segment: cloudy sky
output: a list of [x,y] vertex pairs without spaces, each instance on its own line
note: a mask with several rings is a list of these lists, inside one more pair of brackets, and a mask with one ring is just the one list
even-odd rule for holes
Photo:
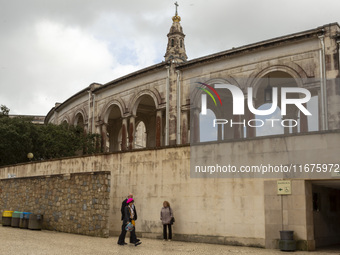
[[[171,19],[175,12],[174,0],[132,0],[126,1],[106,0],[0,0],[0,104],[7,106],[12,114],[46,115],[56,102],[62,102],[71,96],[94,82],[104,84],[123,75],[163,61],[167,42],[166,36],[172,23]],[[315,28],[322,25],[340,21],[340,0],[334,0],[208,0],[178,0],[182,26],[186,35],[185,43],[188,57],[192,59],[236,47],[288,34]]]

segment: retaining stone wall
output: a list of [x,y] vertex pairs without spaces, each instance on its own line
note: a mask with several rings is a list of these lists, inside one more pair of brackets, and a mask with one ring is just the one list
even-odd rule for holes
[[0,212],[7,210],[30,212],[43,215],[43,227],[44,229],[95,236],[108,237],[109,233],[108,225],[109,213],[110,183],[110,172],[75,173],[66,175],[59,175],[32,177],[0,179]]

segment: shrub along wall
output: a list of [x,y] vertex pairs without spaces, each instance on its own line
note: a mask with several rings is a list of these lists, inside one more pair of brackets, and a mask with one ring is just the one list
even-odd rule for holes
[[108,227],[110,187],[110,172],[104,171],[103,172],[75,173],[68,175],[59,175],[32,177],[0,179],[0,207],[1,213],[6,210],[30,212],[43,215],[43,227],[44,229],[95,236],[108,237],[109,232]]

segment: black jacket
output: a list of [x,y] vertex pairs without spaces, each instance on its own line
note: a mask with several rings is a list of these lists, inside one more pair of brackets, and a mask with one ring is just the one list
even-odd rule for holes
[[124,209],[124,211],[123,224],[127,224],[127,222],[131,222],[130,211],[127,205]]
[[[121,220],[124,220],[125,218],[125,207],[126,209],[128,205],[127,202],[128,199],[126,199],[122,202],[121,211]],[[133,206],[134,212],[134,219],[132,220],[137,220],[137,215],[136,208],[137,207]],[[130,214],[128,214],[128,217],[130,217]]]

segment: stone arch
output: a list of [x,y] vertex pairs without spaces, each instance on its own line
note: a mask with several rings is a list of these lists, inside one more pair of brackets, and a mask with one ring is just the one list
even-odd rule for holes
[[[230,91],[221,89],[216,89],[222,101],[222,106],[218,102],[216,107],[212,99],[211,101],[207,97],[207,108],[214,114],[217,119],[223,119],[237,121],[234,117],[232,113],[233,105],[232,100],[232,95]],[[198,88],[191,93],[195,93],[192,96],[193,100],[192,107],[194,111],[190,115],[194,118],[192,122],[196,123],[190,126],[194,133],[193,139],[196,142],[201,133],[206,131],[202,130],[202,124],[200,120],[209,116],[203,116],[197,111],[201,106],[201,96],[204,92]],[[237,126],[219,125],[218,128],[218,140],[224,140],[236,138],[240,138],[243,134],[241,129]],[[210,79],[204,82],[204,83],[208,85],[219,84],[231,84],[236,86],[241,89],[240,81],[233,77],[229,76],[228,78],[216,78]],[[203,87],[205,85],[196,84]],[[217,102],[215,94],[214,96]],[[201,127],[197,127],[199,124]]]
[[88,115],[86,115],[84,110],[81,109],[76,111],[75,112],[73,119],[73,125],[76,126],[80,124],[81,122],[84,128],[85,126],[85,120],[87,116]]
[[125,138],[124,132],[126,130],[122,131],[122,128],[126,128],[126,124],[123,125],[123,109],[125,109],[124,101],[119,100],[113,100],[106,104],[106,106],[102,109],[104,109],[102,113],[101,118],[103,122],[101,129],[102,137],[103,151],[108,151],[110,152],[119,151],[123,149],[125,145],[122,148],[122,142],[124,139],[124,145],[126,142],[126,138],[122,139],[122,132]]
[[156,109],[159,109],[159,105],[161,102],[161,98],[157,90],[143,90],[141,91],[133,97],[129,104],[129,110],[131,114],[135,116],[137,111],[137,108],[142,98],[142,97],[146,95],[151,97],[152,98],[155,105]]
[[71,122],[68,116],[64,116],[62,119],[61,124],[65,124],[70,125]]
[[[235,85],[241,89],[242,89],[239,83],[234,77],[230,76],[227,78],[213,78],[203,82],[209,85],[218,84],[230,84]],[[190,94],[191,94],[190,97],[191,105],[193,105],[196,107],[200,107],[201,105],[201,99],[200,99],[203,92],[203,91],[198,89],[194,89]],[[195,88],[201,86],[198,82],[197,85]]]
[[293,63],[289,65],[279,65],[269,66],[264,69],[260,71],[257,70],[253,72],[250,76],[251,77],[248,81],[247,83],[247,87],[253,87],[253,95],[257,94],[259,86],[258,86],[260,79],[273,72],[281,72],[286,73],[292,77],[296,82],[298,86],[299,87],[303,87],[303,83],[302,79],[306,79],[307,78],[307,74],[306,73],[301,67]]
[[[297,65],[290,64],[292,65],[277,65],[268,67],[257,73],[255,77],[248,86],[253,88],[253,103],[255,108],[260,110],[269,109],[269,107],[274,107],[271,102],[268,103],[264,98],[264,94],[266,86],[271,86],[276,88],[285,87],[304,87],[304,81],[307,77],[305,72]],[[303,115],[304,116],[299,115],[299,109],[294,105],[287,105],[287,114],[283,116],[281,114],[281,92],[278,88],[277,100],[277,106],[275,112],[267,117],[270,119],[274,114],[278,115],[273,119],[281,119],[292,123],[295,122],[299,124],[294,127],[292,126],[288,128],[279,126],[275,127],[271,126],[271,129],[277,128],[277,133],[264,133],[263,135],[298,133],[298,132],[308,130],[307,116]],[[253,135],[257,136],[261,135],[260,128],[257,128]],[[299,94],[294,94],[289,97],[298,98]],[[253,117],[257,119],[258,115],[251,115],[250,119]],[[266,81],[265,78],[268,78],[268,85],[266,85]],[[264,126],[264,130],[268,130],[268,128]]]
[[[148,124],[146,120],[144,118],[140,118],[135,124],[135,128],[136,128],[135,132],[134,143],[134,148],[138,149],[147,147],[146,146],[147,136],[147,129],[148,131],[147,124]],[[143,122],[144,128],[146,130],[139,130],[140,127],[141,129],[141,126],[140,126]],[[140,132],[142,131],[146,132],[144,133]]]
[[[155,90],[142,90],[132,98],[130,105],[130,112],[131,116],[133,116],[135,123],[130,129],[134,129],[129,132],[129,137],[134,135],[135,134],[136,128],[139,122],[143,121],[146,128],[147,139],[146,143],[146,147],[152,147],[159,146],[162,142],[161,131],[162,121],[160,116],[159,122],[160,126],[158,128],[157,121],[157,113],[159,117],[161,114],[159,107],[159,103],[161,102],[159,93]],[[132,136],[131,138],[131,142],[133,140]]]
[[111,109],[116,106],[118,107],[120,111],[120,115],[123,116],[124,114],[125,105],[123,101],[122,100],[118,100],[114,99],[116,100],[111,101],[108,103],[106,105],[103,109],[104,109],[101,115],[101,118],[107,125]]

